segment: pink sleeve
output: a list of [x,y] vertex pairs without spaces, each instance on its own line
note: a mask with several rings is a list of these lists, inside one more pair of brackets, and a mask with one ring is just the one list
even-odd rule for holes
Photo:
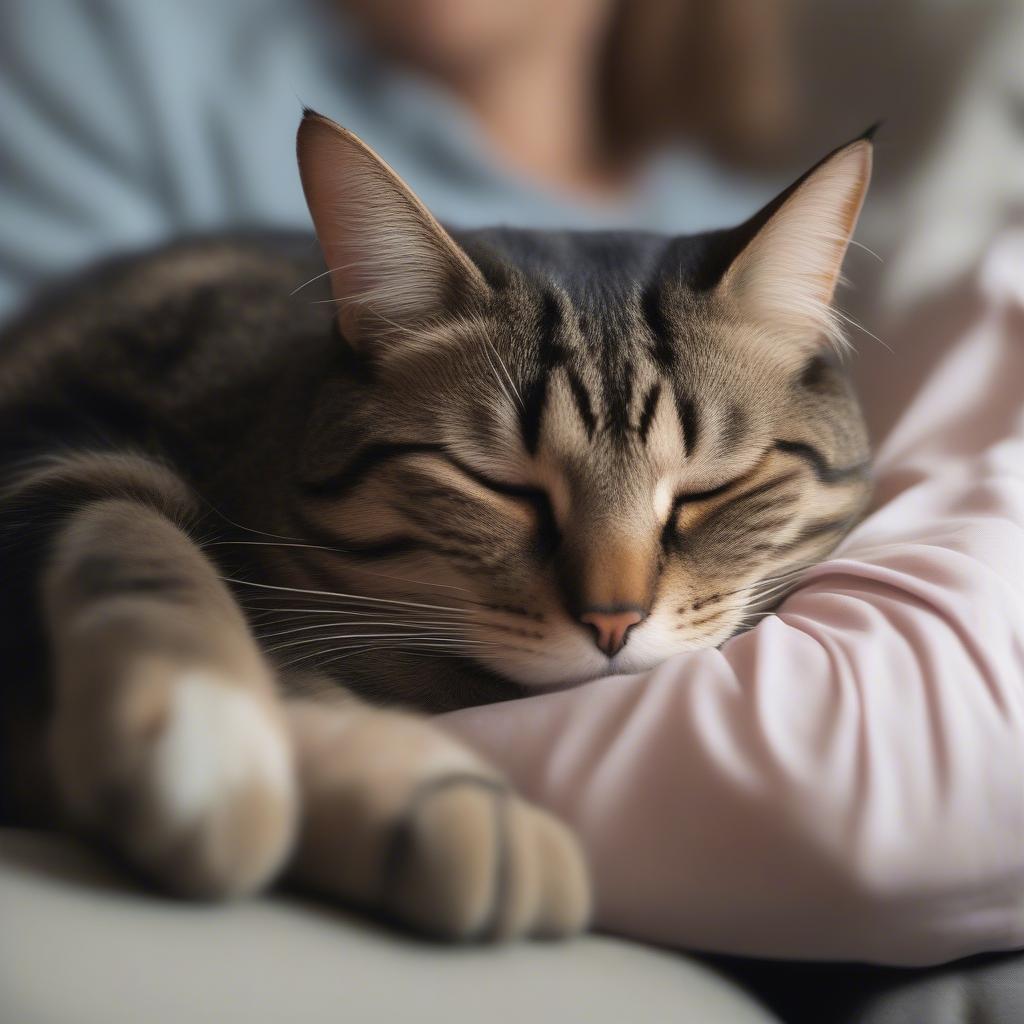
[[897,355],[870,354],[868,379],[883,381],[870,411],[876,422],[894,422],[878,452],[878,506],[830,561],[812,569],[776,614],[719,649],[678,656],[645,675],[600,680],[577,689],[453,713],[441,721],[503,767],[523,792],[560,814],[579,831],[593,865],[599,927],[648,941],[730,953],[920,964],[1024,945],[1024,311],[1024,235],[1007,234],[991,250],[978,288],[946,298],[952,306],[900,335]]

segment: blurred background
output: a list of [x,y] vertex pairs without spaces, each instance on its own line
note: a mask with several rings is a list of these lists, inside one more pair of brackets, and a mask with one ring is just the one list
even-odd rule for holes
[[881,118],[876,183],[858,238],[886,259],[880,266],[860,252],[851,258],[849,273],[862,288],[852,303],[905,300],[948,279],[976,259],[988,237],[1024,207],[1024,2],[1018,0],[269,0],[5,0],[0,7],[0,318],[5,317],[43,282],[107,254],[187,233],[244,225],[309,227],[294,162],[294,133],[304,103],[351,127],[389,161],[443,221],[463,226],[497,223],[549,227],[636,227],[683,233],[740,221],[817,158]]

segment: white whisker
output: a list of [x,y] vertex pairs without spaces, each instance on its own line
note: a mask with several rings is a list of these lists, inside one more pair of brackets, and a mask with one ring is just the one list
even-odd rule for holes
[[885,263],[883,257],[866,245],[855,239],[851,238],[848,242],[849,245],[854,246],[864,251],[876,259],[879,263]]
[[480,631],[475,627],[454,625],[450,620],[415,620],[403,621],[377,620],[356,623],[341,621],[326,622],[321,621],[292,628],[266,633],[260,633],[259,638],[262,642],[279,636],[298,633],[316,629],[331,628],[339,628],[356,625],[367,627],[379,627],[390,626],[398,628],[419,628],[428,629],[432,627],[444,627],[447,632],[458,632],[462,635]]
[[267,653],[273,653],[279,650],[295,646],[346,639],[391,639],[402,640],[409,639],[416,640],[421,639],[440,642],[462,643],[482,643],[483,641],[468,640],[460,636],[451,636],[434,634],[429,632],[410,632],[408,633],[368,633],[334,634],[290,641],[274,645],[266,648]]
[[832,311],[834,315],[847,324],[871,338],[880,344],[889,352],[893,352],[892,347],[857,321],[838,309],[833,307]]
[[[203,547],[226,546],[246,546],[291,547],[326,551],[343,555],[349,554],[346,549],[335,546],[303,542],[290,538],[281,538],[281,540],[271,541],[219,540],[206,543]],[[379,578],[423,586],[455,590],[467,593],[471,592],[466,588],[371,571],[363,568],[349,566],[346,571],[353,571]],[[236,524],[232,524],[241,529],[249,529]],[[272,534],[266,536],[278,536]]]
[[[453,645],[443,644],[426,641],[408,641],[403,644],[391,644],[355,645],[355,651],[364,650],[382,651],[393,650],[403,650],[410,647],[417,649],[432,649],[436,646],[439,650],[450,650]],[[314,651],[300,656],[282,664],[279,668],[286,669],[308,660],[336,652],[353,651],[353,645],[342,645],[335,648]]]
[[463,610],[455,607],[438,605],[429,603],[404,601],[396,599],[382,598],[312,589],[289,587],[262,583],[221,576],[221,580],[228,583],[276,591],[363,602],[374,604],[378,603],[408,607],[412,607],[457,612]]
[[305,281],[290,292],[288,297],[293,297],[308,286],[338,271],[349,269],[358,264],[354,263],[350,263],[344,265],[330,268]]
[[[378,616],[385,611],[400,612],[404,609],[383,609],[379,608],[363,611],[338,606],[323,608],[303,608],[295,607],[273,608],[265,608],[255,613],[262,614],[269,612],[276,612],[295,613],[290,617],[295,620],[313,616],[331,615],[358,618],[364,618]],[[478,623],[483,626],[491,624],[483,620],[470,620],[465,617],[476,614],[474,610],[464,612],[460,611],[452,614],[430,613],[438,616],[438,621],[445,621],[454,624]],[[277,622],[284,623],[285,619],[278,619]],[[407,621],[417,621],[411,618]]]
[[[501,367],[506,377],[519,406],[523,409],[523,400],[507,368],[498,351],[489,337],[486,331],[482,331],[481,335],[490,350]],[[504,385],[499,378],[499,383],[509,400],[513,401]],[[491,366],[492,371],[497,375],[493,365],[488,356],[488,361]]]

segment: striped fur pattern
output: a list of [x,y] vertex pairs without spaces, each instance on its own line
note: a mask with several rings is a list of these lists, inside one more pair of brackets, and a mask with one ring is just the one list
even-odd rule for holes
[[0,347],[0,613],[3,813],[18,820],[61,817],[100,835],[146,875],[180,894],[226,896],[255,890],[285,870],[318,889],[433,934],[461,938],[572,934],[588,920],[587,873],[575,841],[557,821],[514,796],[491,767],[400,705],[436,711],[651,666],[676,653],[717,645],[764,613],[804,567],[824,557],[855,521],[869,493],[866,430],[835,346],[831,298],[870,174],[870,141],[843,146],[740,228],[685,239],[626,233],[447,232],[359,139],[311,113],[299,131],[300,170],[326,265],[305,238],[280,235],[195,241],[107,264],[45,297],[7,332]]
[[[871,170],[867,138],[836,151],[746,224],[735,230],[682,239],[632,234],[556,234],[504,229],[449,235],[427,217],[396,176],[335,124],[311,114],[300,153],[304,184],[329,267],[340,324],[374,372],[372,383],[346,386],[318,416],[337,456],[320,459],[304,482],[303,531],[368,563],[385,563],[476,602],[463,633],[476,661],[496,675],[531,688],[648,668],[674,653],[718,644],[756,617],[798,569],[825,555],[854,521],[865,500],[868,452],[863,423],[836,354],[838,321],[830,303]],[[589,627],[592,615],[633,617],[626,643],[610,656]],[[403,268],[390,257],[370,270],[379,244],[389,248],[395,225],[414,223],[415,247]],[[388,217],[367,218],[345,201],[351,194]],[[410,315],[408,299],[411,275],[421,306]]]
[[[427,579],[481,604],[483,613],[470,619],[477,660],[498,674],[534,688],[649,667],[676,652],[717,645],[741,627],[792,571],[822,558],[853,523],[866,496],[867,453],[861,420],[838,359],[826,348],[798,360],[773,350],[757,329],[674,279],[672,248],[660,239],[556,238],[493,231],[463,242],[483,263],[521,256],[524,269],[503,270],[490,307],[446,328],[436,347],[392,357],[376,371],[386,382],[380,400],[355,398],[347,387],[324,416],[344,435],[340,458],[324,460],[304,482],[301,534],[350,553],[351,561]],[[584,606],[632,602],[650,611],[611,662],[577,620]],[[592,278],[568,279],[559,266],[602,268]],[[375,585],[383,596],[407,597],[408,589],[385,580]],[[623,274],[614,291],[609,265]]]

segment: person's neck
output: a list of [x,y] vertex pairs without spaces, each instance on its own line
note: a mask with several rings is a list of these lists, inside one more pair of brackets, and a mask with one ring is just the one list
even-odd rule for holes
[[615,166],[607,147],[596,84],[597,53],[581,53],[575,60],[566,58],[565,51],[552,46],[540,52],[494,62],[476,73],[448,77],[447,84],[473,112],[494,148],[508,165],[528,176],[556,188],[598,198],[607,198],[622,190],[624,183],[622,169]]

